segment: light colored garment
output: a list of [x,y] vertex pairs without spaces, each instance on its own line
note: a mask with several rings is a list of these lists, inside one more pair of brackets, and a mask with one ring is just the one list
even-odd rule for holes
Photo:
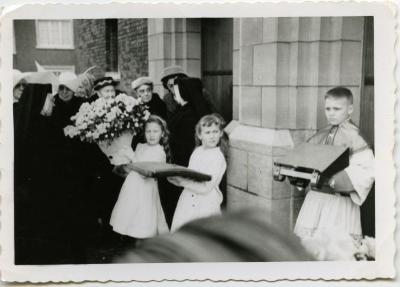
[[[111,214],[110,224],[113,228],[113,230],[121,234],[137,238],[148,238],[160,234],[168,232],[168,227],[166,223],[165,216],[161,204],[158,189],[158,185],[156,179],[143,176],[132,170],[126,178],[121,190],[117,201]],[[152,146],[147,144],[138,143],[135,153],[135,161],[151,161],[166,162],[166,156],[163,147],[159,145]]]
[[226,169],[226,161],[219,147],[208,149],[206,149],[201,146],[195,149],[190,158],[189,164],[189,168],[212,176],[211,181],[197,182],[192,180],[181,178],[181,184],[184,188],[181,194],[175,211],[171,228],[172,233],[186,223],[196,219],[220,214],[221,212],[220,206],[222,202],[223,198],[219,185]]
[[[372,151],[359,133],[359,130],[349,119],[340,124],[333,140],[333,145],[350,147],[350,157],[349,166],[344,170],[347,174],[354,189],[349,196],[343,196],[339,194],[329,194],[311,190],[307,194],[299,214],[294,231],[298,236],[303,237],[309,236],[319,231],[334,230],[358,237],[362,235],[360,213],[360,207],[366,198],[374,182],[374,156]],[[329,134],[331,127],[327,127],[319,132],[309,140],[310,143],[319,144],[324,144]]]

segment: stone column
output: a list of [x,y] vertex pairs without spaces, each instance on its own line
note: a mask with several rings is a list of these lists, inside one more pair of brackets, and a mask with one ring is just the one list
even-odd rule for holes
[[188,75],[195,77],[201,77],[201,19],[179,18],[172,19],[166,18],[164,19],[148,19],[148,34],[149,68],[149,76],[153,78],[155,82],[155,91],[163,96],[164,92],[160,80],[164,68],[174,64],[182,66]]
[[318,129],[326,124],[323,107],[323,96],[327,90],[335,86],[342,85],[351,89],[355,97],[355,109],[354,120],[358,123],[362,62],[363,17],[316,17],[314,18],[240,18],[234,20],[233,115],[234,120],[228,128],[230,135],[230,150],[228,174],[228,192],[227,197],[228,209],[235,209],[250,206],[257,206],[268,209],[272,218],[281,221],[287,228],[293,228],[304,195],[286,183],[275,182],[272,178],[273,161],[285,154],[296,145],[304,141]]

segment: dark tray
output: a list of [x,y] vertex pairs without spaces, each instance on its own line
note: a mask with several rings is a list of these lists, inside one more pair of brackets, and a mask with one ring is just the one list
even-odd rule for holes
[[133,170],[145,176],[150,177],[161,178],[166,177],[179,176],[191,179],[197,181],[210,181],[212,177],[210,175],[206,174],[181,166],[173,164],[164,163],[156,162],[136,162],[129,165]]

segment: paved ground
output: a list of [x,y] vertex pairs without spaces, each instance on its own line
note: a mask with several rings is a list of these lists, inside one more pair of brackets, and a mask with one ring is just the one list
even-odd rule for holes
[[15,264],[20,265],[64,264],[84,264],[111,263],[114,257],[122,255],[127,249],[131,250],[135,248],[135,239],[119,235],[111,230],[112,227],[94,223],[87,225],[82,225],[76,229],[73,225],[67,226],[61,220],[55,228],[53,223],[40,220],[29,212],[29,205],[20,203],[16,209],[15,226]]
[[86,258],[87,264],[108,263],[112,263],[113,258],[123,255],[127,250],[133,250],[135,247],[135,239],[121,236],[115,233],[105,237],[97,237],[100,239],[92,245],[87,248],[86,254]]

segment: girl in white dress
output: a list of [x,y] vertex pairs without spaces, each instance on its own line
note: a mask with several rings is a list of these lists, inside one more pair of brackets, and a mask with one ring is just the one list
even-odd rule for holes
[[[168,228],[160,201],[157,180],[153,178],[145,177],[134,171],[131,171],[126,178],[120,192],[119,197],[115,205],[111,215],[110,224],[117,233],[140,239],[149,238],[159,234],[168,232]],[[151,161],[166,162],[169,153],[168,140],[168,131],[166,122],[161,118],[152,114],[145,125],[145,136],[146,144],[139,143],[136,148],[134,161]]]
[[196,137],[197,145],[202,144],[193,151],[189,163],[189,168],[212,176],[211,181],[199,182],[181,177],[169,177],[168,180],[175,185],[184,187],[177,204],[172,223],[171,232],[175,231],[186,223],[196,219],[220,214],[221,210],[220,206],[222,202],[223,198],[219,185],[226,169],[226,163],[225,158],[220,148],[221,139],[223,135],[223,128],[224,122],[221,116],[216,114],[213,114],[202,117],[196,126]]

